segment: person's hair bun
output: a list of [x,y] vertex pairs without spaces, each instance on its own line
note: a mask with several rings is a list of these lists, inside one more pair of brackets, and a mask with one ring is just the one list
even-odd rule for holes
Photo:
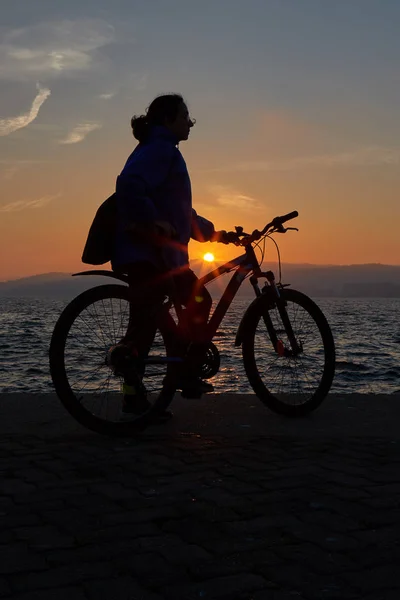
[[147,137],[150,125],[149,124],[146,115],[142,115],[140,116],[132,116],[131,122],[132,132],[134,136],[139,142],[143,142]]

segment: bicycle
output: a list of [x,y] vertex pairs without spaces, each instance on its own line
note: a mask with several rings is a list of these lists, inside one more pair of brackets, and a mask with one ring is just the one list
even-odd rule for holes
[[[268,408],[277,413],[292,417],[304,416],[317,408],[328,394],[334,377],[335,365],[335,346],[330,327],[320,308],[304,294],[276,280],[273,271],[262,272],[260,266],[264,260],[266,238],[272,239],[277,248],[280,274],[281,266],[279,247],[271,235],[298,229],[292,227],[284,228],[284,223],[298,216],[296,211],[283,216],[276,217],[260,231],[254,230],[252,234],[245,233],[242,227],[236,227],[236,244],[244,247],[244,253],[199,279],[205,285],[224,273],[234,272],[207,324],[207,339],[198,373],[205,379],[215,376],[220,367],[220,356],[213,340],[232,301],[244,280],[248,277],[256,296],[244,313],[236,335],[235,346],[242,346],[242,356],[246,374],[253,391]],[[175,343],[183,326],[184,310],[174,299],[173,295],[167,297],[158,315],[157,330],[151,349],[142,366],[142,381],[152,402],[152,409],[129,422],[120,420],[121,395],[119,388],[121,382],[108,365],[106,358],[111,347],[118,343],[126,329],[129,311],[128,289],[126,285],[110,284],[95,287],[83,292],[67,305],[55,325],[50,346],[50,371],[57,395],[69,413],[82,425],[98,433],[119,436],[128,436],[141,431],[153,422],[153,417],[169,405],[176,390],[168,377],[177,366],[184,369],[186,357],[175,352]],[[73,275],[106,275],[127,284],[127,276],[110,271],[90,270]],[[260,264],[254,248],[261,249],[260,242],[264,242]],[[260,288],[258,279],[265,278],[264,286]],[[170,390],[165,391],[165,380],[169,381]]]

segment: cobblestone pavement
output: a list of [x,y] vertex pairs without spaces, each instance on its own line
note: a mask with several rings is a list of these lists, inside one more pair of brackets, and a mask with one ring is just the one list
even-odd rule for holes
[[[320,409],[320,416],[285,424],[262,407],[249,410],[255,399],[225,398],[220,413],[211,410],[209,420],[196,431],[188,417],[176,415],[175,425],[155,429],[135,440],[112,440],[84,431],[56,406],[33,397],[19,398],[12,411],[12,396],[4,397],[0,446],[1,494],[0,503],[0,597],[21,600],[175,600],[214,599],[261,600],[332,599],[399,600],[400,578],[397,569],[400,562],[400,436],[390,424],[400,415],[400,397],[383,407],[373,399],[365,400],[365,410],[350,399]],[[357,426],[354,410],[377,420],[384,410],[389,428],[382,423],[376,432]],[[217,425],[223,412],[238,425],[229,433]],[[243,424],[244,406],[251,417]],[[260,428],[261,414],[264,418],[263,433]]]

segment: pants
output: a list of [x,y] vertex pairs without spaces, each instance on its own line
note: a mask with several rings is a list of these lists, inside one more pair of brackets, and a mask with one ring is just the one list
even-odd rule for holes
[[155,336],[157,325],[157,317],[166,295],[168,295],[173,284],[179,303],[186,308],[185,320],[189,327],[189,337],[190,341],[202,342],[212,303],[212,299],[206,288],[200,284],[199,280],[193,271],[188,268],[178,274],[171,276],[159,270],[149,262],[140,262],[129,265],[126,269],[128,275],[130,308],[129,323],[123,342],[134,347],[140,356],[147,356]]

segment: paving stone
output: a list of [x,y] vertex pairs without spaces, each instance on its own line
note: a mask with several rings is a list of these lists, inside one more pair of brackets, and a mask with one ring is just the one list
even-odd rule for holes
[[201,542],[205,540],[217,540],[221,538],[222,533],[221,529],[217,523],[206,523],[189,518],[185,518],[167,522],[163,526],[163,531],[174,533],[182,539],[189,543],[201,545]]
[[167,599],[176,600],[194,600],[200,598],[204,598],[225,600],[237,598],[245,592],[247,594],[255,590],[266,588],[267,583],[262,577],[248,573],[242,573],[238,575],[217,578],[197,583],[183,584],[184,585],[167,586],[164,593]]
[[74,538],[70,535],[66,535],[59,531],[56,527],[49,525],[42,525],[40,526],[22,527],[14,529],[14,534],[17,539],[26,541],[30,548],[43,549],[48,549],[73,547],[75,544]]
[[95,484],[90,486],[90,491],[96,494],[100,494],[114,500],[128,499],[130,501],[135,498],[140,498],[139,492],[133,489],[126,488],[120,484],[108,483],[104,483],[100,484]]
[[23,479],[4,479],[0,484],[0,493],[6,495],[14,496],[29,495],[32,493],[36,492],[36,486],[30,483],[25,482]]
[[121,512],[121,510],[107,514],[103,515],[101,522],[105,524],[113,525],[121,523],[125,524],[132,523],[154,521],[159,522],[168,520],[179,517],[180,513],[177,507],[171,506],[157,506],[150,508],[145,508],[134,510]]
[[398,523],[398,527],[378,527],[375,529],[366,529],[362,531],[356,531],[352,532],[352,537],[364,544],[389,544],[398,541],[400,538],[400,523],[398,520],[393,523]]
[[182,543],[178,545],[172,545],[160,548],[159,551],[166,560],[172,564],[188,566],[194,565],[211,559],[212,555],[201,547],[191,544],[186,544]]
[[149,523],[127,523],[109,527],[99,526],[91,530],[81,534],[78,533],[75,537],[76,540],[79,545],[90,543],[101,542],[109,540],[128,538],[133,539],[160,535],[160,529],[155,524]]
[[197,581],[201,581],[229,575],[236,575],[240,573],[248,573],[250,569],[254,571],[254,567],[261,562],[266,562],[269,564],[282,564],[282,560],[277,559],[276,555],[271,552],[256,551],[257,559],[251,559],[249,553],[237,553],[225,556],[214,556],[213,559],[206,562],[200,562],[189,566],[189,571],[193,580]]
[[[134,579],[128,576],[117,577],[119,578],[89,582],[84,585],[88,600],[162,600],[162,597],[157,594],[140,587]],[[71,600],[74,600],[71,596]]]
[[397,564],[393,562],[392,564],[387,564],[356,572],[349,571],[349,572],[343,574],[343,579],[349,583],[353,587],[366,593],[367,593],[373,590],[392,590],[396,589],[400,590],[400,576]]
[[130,555],[134,552],[140,552],[140,544],[128,538],[123,539],[111,540],[102,543],[90,544],[79,547],[57,550],[53,550],[47,556],[48,563],[52,566],[70,565],[69,568],[73,569],[76,562],[99,562],[103,561],[105,557],[110,560],[119,556]]
[[2,598],[6,596],[10,596],[11,594],[11,589],[5,577],[0,576],[0,598]]
[[17,505],[13,505],[12,507],[9,507],[3,511],[3,513],[0,517],[0,529],[4,530],[21,526],[28,526],[42,523],[40,517],[36,514],[30,512],[30,507],[21,507]]
[[95,563],[76,563],[72,569],[67,566],[57,567],[49,569],[40,573],[24,573],[18,576],[12,578],[12,586],[15,591],[24,592],[34,590],[67,586],[71,586],[86,580],[106,578],[110,577],[112,570],[108,562],[99,562]]
[[143,587],[157,588],[169,584],[187,581],[189,578],[186,570],[184,566],[175,566],[168,562],[161,556],[155,553],[131,553],[118,558],[114,563],[118,568],[119,572],[133,576],[137,579]]
[[45,570],[48,566],[44,557],[36,554],[29,551],[27,544],[23,543],[15,543],[0,546],[0,574],[10,574],[22,572],[31,572]]
[[49,478],[48,472],[39,469],[35,469],[33,466],[29,468],[21,469],[16,472],[17,477],[24,481],[28,483],[37,483],[48,482]]
[[14,595],[12,595],[12,600],[87,600],[87,597],[82,589],[78,587],[68,587],[56,588],[49,590],[42,589],[38,590],[32,590],[26,593]]

